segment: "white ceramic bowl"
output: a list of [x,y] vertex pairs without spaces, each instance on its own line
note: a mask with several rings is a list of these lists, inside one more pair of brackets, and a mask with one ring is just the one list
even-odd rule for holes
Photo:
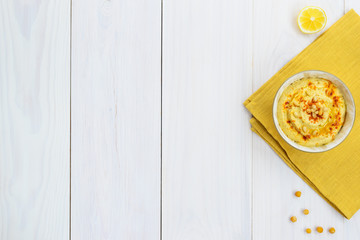
[[[351,130],[353,126],[355,118],[356,113],[354,100],[349,90],[345,84],[337,77],[329,73],[323,71],[313,70],[306,71],[300,72],[292,76],[283,83],[277,92],[274,100],[273,107],[273,119],[277,130],[281,136],[288,144],[297,149],[302,151],[314,153],[327,151],[337,146],[347,137]],[[344,124],[339,132],[333,141],[325,145],[320,146],[316,147],[309,147],[303,146],[295,142],[286,136],[279,125],[277,117],[277,108],[279,99],[284,91],[289,85],[298,80],[310,77],[322,78],[332,82],[336,86],[337,86],[343,95],[346,105],[346,111],[345,120]]]

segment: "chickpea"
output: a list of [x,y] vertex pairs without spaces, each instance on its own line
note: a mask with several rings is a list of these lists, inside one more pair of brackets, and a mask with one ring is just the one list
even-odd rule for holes
[[[295,194],[296,197],[300,197],[301,195],[301,191],[296,191]],[[303,129],[305,132],[307,130],[305,126],[304,125]]]
[[303,212],[306,216],[307,215],[309,214],[309,210],[308,209],[304,209]]
[[306,231],[306,233],[310,234],[311,233],[311,229],[309,228],[307,228]]
[[318,233],[322,233],[323,232],[323,228],[321,227],[317,227],[316,229]]
[[333,234],[335,233],[335,228],[331,227],[329,230],[330,233]]
[[294,216],[293,215],[290,219],[292,222],[296,222],[297,220],[298,219]]

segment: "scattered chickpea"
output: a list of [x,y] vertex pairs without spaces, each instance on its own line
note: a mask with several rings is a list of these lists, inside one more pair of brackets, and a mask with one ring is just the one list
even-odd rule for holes
[[311,229],[309,228],[307,228],[306,231],[306,233],[310,234],[311,233]]
[[322,233],[323,232],[323,228],[321,227],[317,227],[316,229],[318,233]]
[[306,216],[307,215],[309,214],[309,210],[308,209],[304,209],[303,212]]
[[[296,197],[300,197],[301,195],[301,191],[296,191],[295,194]],[[305,131],[308,129],[304,126],[303,129]]]
[[333,234],[335,233],[335,228],[331,227],[329,230],[330,233]]
[[292,222],[296,222],[297,220],[298,219],[294,216],[293,215],[290,219]]

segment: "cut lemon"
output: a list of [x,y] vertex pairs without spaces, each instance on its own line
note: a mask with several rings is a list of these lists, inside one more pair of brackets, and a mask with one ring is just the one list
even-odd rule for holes
[[310,6],[311,7],[306,7],[301,10],[298,16],[298,25],[299,27],[302,32],[307,34],[314,33],[321,31],[325,26],[327,21],[327,18],[324,10],[318,7]]

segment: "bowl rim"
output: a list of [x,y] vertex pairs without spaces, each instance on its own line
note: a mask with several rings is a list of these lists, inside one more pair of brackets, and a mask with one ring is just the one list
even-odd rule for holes
[[[272,108],[273,114],[273,122],[277,131],[284,141],[288,144],[294,148],[303,152],[312,153],[320,153],[328,151],[340,145],[349,135],[352,129],[355,122],[356,116],[356,107],[354,99],[350,90],[347,86],[340,78],[335,75],[325,71],[321,70],[309,69],[310,70],[306,70],[298,72],[294,74],[289,77],[281,84],[276,93],[273,100],[273,110]],[[294,141],[288,137],[286,135],[281,128],[278,123],[277,116],[277,104],[275,107],[275,102],[278,97],[280,93],[280,89],[294,76],[302,73],[306,73],[307,72],[316,72],[330,75],[337,79],[343,86],[349,94],[350,99],[354,106],[354,116],[351,123],[350,127],[340,142],[328,148],[322,149],[319,148],[318,150],[314,149],[314,147],[309,147],[298,144]],[[294,82],[299,80],[301,79],[299,79],[294,81]],[[283,91],[285,90],[284,88]]]

